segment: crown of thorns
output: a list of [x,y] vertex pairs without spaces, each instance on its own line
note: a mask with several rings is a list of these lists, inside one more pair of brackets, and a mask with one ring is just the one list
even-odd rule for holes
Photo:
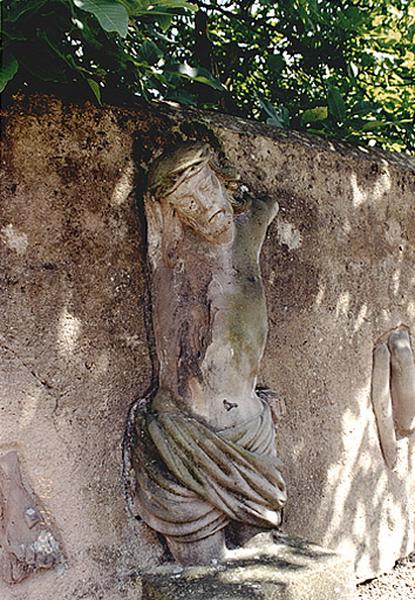
[[156,197],[164,197],[170,194],[184,181],[198,173],[205,165],[209,165],[227,186],[233,189],[238,178],[234,169],[229,166],[221,165],[211,147],[205,143],[188,143],[161,155],[154,163],[149,173],[148,188],[151,194]]

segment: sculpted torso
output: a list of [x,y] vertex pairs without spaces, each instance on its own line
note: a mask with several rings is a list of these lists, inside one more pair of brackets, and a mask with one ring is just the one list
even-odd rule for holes
[[259,256],[269,223],[277,212],[276,201],[256,199],[242,205],[235,202],[225,185],[227,174],[217,166],[212,150],[204,144],[184,145],[156,161],[150,174],[145,206],[148,231],[148,255],[151,268],[152,319],[157,360],[158,385],[145,413],[134,413],[135,445],[129,460],[136,477],[135,504],[138,514],[154,529],[165,536],[173,557],[183,564],[205,563],[225,555],[225,527],[233,521],[261,528],[279,526],[286,497],[285,485],[279,469],[275,446],[275,434],[269,406],[254,391],[267,333],[266,307],[259,266]]
[[[269,223],[277,212],[277,205],[258,199],[235,215],[228,193],[208,164],[195,173],[164,199],[172,209],[165,208],[170,218],[178,221],[173,226],[175,233],[170,248],[159,247],[150,258],[153,263],[153,321],[160,372],[160,389],[152,405],[159,411],[172,411],[171,398],[172,393],[184,410],[202,418],[217,430],[237,424],[258,414],[261,409],[261,404],[255,392],[256,379],[265,344],[267,329],[265,300],[259,271],[259,254]],[[179,227],[185,227],[187,232],[177,232]]]

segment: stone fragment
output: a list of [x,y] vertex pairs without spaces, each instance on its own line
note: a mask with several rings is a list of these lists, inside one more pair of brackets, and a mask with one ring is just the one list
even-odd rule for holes
[[23,483],[17,454],[14,450],[0,457],[0,578],[9,584],[18,583],[37,570],[51,568],[61,559],[62,555],[59,544],[50,530],[39,511],[35,506],[34,498]]
[[395,466],[397,458],[397,446],[392,407],[392,402],[390,388],[390,354],[386,343],[380,343],[375,346],[373,357],[372,390],[372,402],[376,418],[380,444],[385,461],[388,467],[392,469]]
[[389,344],[391,355],[391,368],[392,372],[391,383],[392,398],[393,402],[396,425],[400,433],[404,435],[413,432],[415,428],[415,367],[408,330],[398,330],[390,335],[389,340]]

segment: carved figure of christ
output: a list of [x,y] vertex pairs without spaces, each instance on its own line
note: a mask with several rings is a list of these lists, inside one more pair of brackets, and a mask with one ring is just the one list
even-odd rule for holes
[[[159,369],[159,387],[151,403],[147,426],[150,438],[168,470],[163,476],[137,458],[138,501],[143,519],[165,536],[173,555],[180,563],[203,563],[224,554],[224,527],[231,520],[267,527],[277,526],[280,521],[280,511],[285,502],[285,485],[278,470],[273,429],[269,407],[255,392],[258,371],[265,345],[267,330],[266,308],[258,257],[269,225],[279,209],[275,201],[257,199],[235,211],[231,197],[213,166],[211,149],[204,144],[180,147],[173,155],[159,159],[150,175],[145,207],[148,226],[148,249],[152,272],[152,289],[153,325]],[[160,492],[170,475],[172,487],[168,492],[189,503],[186,510],[178,509],[176,520],[172,512],[166,526],[162,512],[152,506],[152,496],[158,495],[157,503],[172,511],[175,503]]]

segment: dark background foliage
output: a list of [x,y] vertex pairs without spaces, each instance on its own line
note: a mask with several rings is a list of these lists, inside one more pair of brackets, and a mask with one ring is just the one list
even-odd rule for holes
[[319,135],[364,143],[398,151],[415,152],[415,0],[251,0],[210,2],[206,0],[5,0],[1,0],[3,49],[0,89],[7,98],[17,91],[41,91],[72,99],[131,104],[137,95],[151,101],[161,99],[267,121],[272,126],[309,131]]

